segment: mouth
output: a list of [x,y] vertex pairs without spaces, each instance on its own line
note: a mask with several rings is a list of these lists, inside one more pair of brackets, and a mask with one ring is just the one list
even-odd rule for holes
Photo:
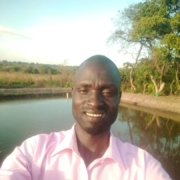
[[98,118],[103,116],[103,114],[101,113],[87,113],[86,111],[86,115],[90,117],[94,117],[97,118],[98,116]]

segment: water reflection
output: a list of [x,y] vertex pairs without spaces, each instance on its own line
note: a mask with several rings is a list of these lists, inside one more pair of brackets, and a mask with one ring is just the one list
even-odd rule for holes
[[[180,171],[179,173],[180,167],[180,115],[176,114],[168,114],[175,119],[165,118],[158,114],[162,112],[155,112],[147,113],[147,109],[142,109],[135,107],[131,106],[123,105],[123,103],[119,110],[119,114],[118,119],[121,122],[126,122],[128,127],[129,135],[130,142],[148,151],[157,159],[161,162],[163,166],[173,179],[178,180],[180,176]],[[162,114],[166,114],[165,112]]]

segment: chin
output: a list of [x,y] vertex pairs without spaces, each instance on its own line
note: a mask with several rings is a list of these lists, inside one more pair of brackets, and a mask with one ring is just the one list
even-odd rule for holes
[[82,129],[87,133],[91,135],[99,135],[109,131],[110,130],[110,126],[108,125],[107,127],[107,124],[101,123],[97,124],[99,123],[90,123],[90,125],[86,126],[81,126]]

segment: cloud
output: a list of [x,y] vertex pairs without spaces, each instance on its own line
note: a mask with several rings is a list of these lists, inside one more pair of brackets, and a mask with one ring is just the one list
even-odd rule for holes
[[0,37],[8,38],[23,39],[31,39],[31,36],[24,33],[20,31],[15,29],[2,26],[0,26]]

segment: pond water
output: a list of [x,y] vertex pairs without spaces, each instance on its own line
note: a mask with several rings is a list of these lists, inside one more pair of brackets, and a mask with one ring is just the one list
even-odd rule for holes
[[[180,115],[176,114],[170,115],[164,112],[148,111],[144,109],[122,104],[119,108],[118,116],[116,122],[112,126],[112,133],[123,141],[127,141],[144,149],[151,153],[154,157],[160,161],[165,169],[171,176],[174,180],[178,180],[180,176]],[[71,128],[74,122],[74,119],[71,112],[71,99],[67,100],[61,97],[56,97],[54,98],[48,98],[7,100],[0,101],[0,165],[5,157],[13,150],[15,146],[19,145],[27,138],[40,133],[48,133],[55,131],[65,130]]]

